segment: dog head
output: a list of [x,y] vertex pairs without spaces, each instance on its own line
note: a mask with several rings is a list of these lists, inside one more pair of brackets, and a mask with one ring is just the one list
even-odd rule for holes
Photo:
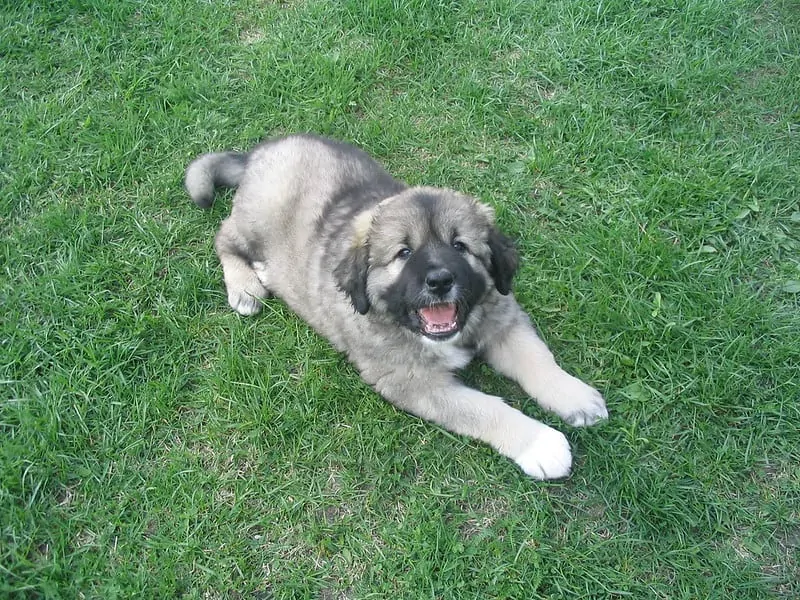
[[352,246],[334,273],[338,283],[359,313],[365,314],[371,310],[384,314],[402,326],[433,340],[448,340],[464,328],[474,307],[482,302],[493,289],[504,295],[510,292],[512,279],[518,266],[518,256],[512,242],[496,228],[492,209],[474,199],[449,190],[423,187],[410,189],[383,201],[374,208],[361,214],[354,221]]

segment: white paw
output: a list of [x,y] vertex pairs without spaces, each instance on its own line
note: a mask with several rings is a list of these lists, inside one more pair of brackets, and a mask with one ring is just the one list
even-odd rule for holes
[[262,306],[260,299],[257,297],[244,291],[240,291],[236,292],[230,292],[228,295],[228,301],[230,306],[238,313],[244,316],[248,316],[256,314],[261,310]]
[[571,468],[572,458],[570,447],[566,438],[561,432],[546,426],[542,426],[532,443],[515,460],[525,473],[536,479],[556,479],[568,476]]
[[578,379],[565,373],[553,387],[553,398],[549,403],[553,410],[568,423],[573,426],[589,426],[608,418],[608,411],[603,397],[597,390]]

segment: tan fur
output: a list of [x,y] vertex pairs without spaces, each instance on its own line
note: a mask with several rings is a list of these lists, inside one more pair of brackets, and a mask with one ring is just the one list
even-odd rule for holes
[[[187,167],[186,190],[203,206],[210,180],[227,185],[239,183],[230,217],[224,221],[215,241],[231,306],[243,315],[254,314],[270,294],[278,296],[352,361],[363,376],[383,397],[402,409],[443,426],[450,431],[480,439],[517,462],[526,473],[539,479],[567,476],[572,458],[565,436],[504,403],[501,399],[466,387],[452,374],[478,354],[503,373],[517,380],[539,403],[574,425],[589,425],[608,416],[600,393],[561,370],[506,287],[517,262],[495,227],[493,209],[467,196],[440,188],[409,188],[392,178],[365,153],[347,145],[311,136],[292,136],[263,144],[246,155],[227,153],[204,155]],[[483,291],[456,335],[444,342],[431,339],[398,322],[391,294],[410,268],[397,253],[407,246],[431,256],[431,260],[455,260],[450,242],[465,244],[468,251],[464,256],[470,277]]]

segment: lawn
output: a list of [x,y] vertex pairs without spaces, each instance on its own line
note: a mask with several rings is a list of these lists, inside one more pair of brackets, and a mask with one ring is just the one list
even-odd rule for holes
[[[162,0],[21,0],[0,7],[0,595],[4,598],[501,599],[800,598],[800,9],[792,0],[555,0]],[[203,151],[248,147],[266,136],[306,130],[357,143],[408,183],[456,187],[494,206],[503,229],[517,239],[523,262],[514,290],[564,367],[604,392],[612,418],[597,428],[573,429],[537,409],[518,387],[475,362],[462,378],[566,432],[575,452],[574,474],[566,481],[537,483],[488,448],[400,412],[380,399],[336,351],[275,299],[255,318],[242,318],[228,308],[212,237],[229,208],[229,193],[207,212],[190,204],[180,181],[187,161]]]

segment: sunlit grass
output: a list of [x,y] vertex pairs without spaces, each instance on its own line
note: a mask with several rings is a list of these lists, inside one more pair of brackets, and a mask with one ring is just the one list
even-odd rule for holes
[[[33,598],[618,598],[793,598],[799,595],[800,389],[798,100],[798,13],[790,2],[520,2],[511,0],[422,2],[94,1],[16,3],[0,9],[0,211],[2,278],[0,285],[0,593]],[[406,181],[458,188],[491,203],[524,257],[515,292],[565,367],[602,389],[612,418],[598,429],[573,430],[535,408],[519,389],[479,363],[462,374],[466,380],[567,431],[576,454],[575,474],[566,482],[536,483],[489,449],[394,410],[362,383],[348,363],[277,300],[256,318],[242,319],[228,309],[212,239],[230,196],[203,213],[187,202],[180,180],[187,161],[201,151],[248,147],[265,136],[309,130],[358,143]]]

